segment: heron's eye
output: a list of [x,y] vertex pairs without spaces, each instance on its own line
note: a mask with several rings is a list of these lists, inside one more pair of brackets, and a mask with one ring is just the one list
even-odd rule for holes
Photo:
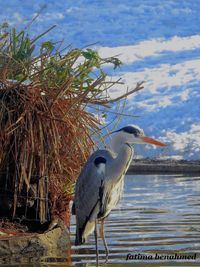
[[135,136],[137,137],[141,137],[144,136],[144,132],[143,131],[139,131]]

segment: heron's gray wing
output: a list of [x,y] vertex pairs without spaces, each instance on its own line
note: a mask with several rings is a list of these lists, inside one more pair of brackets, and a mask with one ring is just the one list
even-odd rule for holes
[[123,191],[124,179],[123,179],[132,159],[132,156],[133,152],[131,147],[130,146],[130,150],[128,146],[128,150],[126,147],[125,153],[120,153],[117,158],[113,159],[115,160],[110,161],[106,169],[106,172],[102,190],[103,192],[101,200],[101,208],[99,216],[101,218],[106,217],[110,212],[117,204],[122,196]]
[[102,189],[104,182],[105,178],[105,172],[107,164],[113,160],[113,155],[110,151],[106,150],[98,150],[91,155],[80,174],[77,180],[75,191],[75,197],[73,210],[74,210],[76,214],[76,218],[77,230],[79,231],[79,235],[81,235],[87,222],[90,220],[96,219],[98,214],[100,210],[100,200],[102,196]]

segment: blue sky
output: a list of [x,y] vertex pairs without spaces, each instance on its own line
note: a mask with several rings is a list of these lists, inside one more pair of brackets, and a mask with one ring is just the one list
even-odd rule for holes
[[[74,47],[83,47],[96,42],[95,47],[102,56],[119,55],[124,64],[118,72],[108,72],[115,78],[121,77],[126,85],[116,87],[111,90],[111,95],[115,96],[125,92],[127,85],[130,89],[135,87],[136,82],[145,80],[145,88],[141,93],[129,98],[126,109],[126,113],[141,116],[137,119],[125,118],[121,121],[121,125],[132,123],[138,124],[143,127],[146,133],[152,136],[159,137],[170,144],[168,149],[159,154],[163,157],[171,156],[182,158],[199,159],[200,143],[200,90],[200,0],[173,0],[126,0],[122,1],[114,0],[94,1],[90,0],[80,1],[63,0],[57,1],[32,1],[8,0],[1,1],[0,20],[7,20],[12,25],[24,25],[43,5],[47,5],[38,19],[32,26],[31,31],[36,34],[55,24],[57,28],[49,34],[48,39],[65,39],[66,45],[70,44]],[[149,155],[156,155],[155,149],[147,149]],[[143,148],[139,148],[138,153],[144,154]]]
[[65,38],[66,42],[75,46],[81,47],[91,43],[97,42],[102,46],[119,46],[133,44],[137,43],[143,40],[162,37],[166,38],[170,38],[176,35],[181,36],[187,36],[194,35],[199,33],[200,17],[199,18],[200,6],[199,0],[188,1],[180,0],[173,1],[167,0],[126,0],[122,1],[117,0],[89,1],[86,0],[82,1],[79,0],[75,1],[66,0],[54,1],[35,1],[10,0],[6,1],[1,1],[1,5],[0,18],[9,20],[16,24],[27,20],[43,6],[47,5],[38,21],[34,26],[35,30],[38,31],[45,29],[53,24],[57,24],[58,31],[54,31],[54,36],[58,37]]

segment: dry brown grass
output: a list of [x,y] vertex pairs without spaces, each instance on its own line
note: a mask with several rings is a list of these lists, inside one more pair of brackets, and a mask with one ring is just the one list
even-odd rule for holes
[[93,114],[87,111],[88,105],[107,107],[113,103],[143,88],[142,84],[138,84],[135,89],[115,99],[109,99],[108,88],[116,83],[105,81],[106,75],[102,68],[105,63],[112,63],[115,67],[121,63],[115,58],[101,59],[96,52],[90,49],[86,50],[74,49],[61,54],[50,41],[42,44],[38,55],[33,54],[35,47],[35,40],[30,38],[25,32],[18,32],[12,30],[0,38],[0,125],[1,129],[0,136],[0,170],[2,174],[0,178],[0,194],[6,196],[6,201],[11,203],[6,214],[14,218],[22,216],[22,208],[24,217],[26,220],[29,207],[35,207],[35,219],[39,219],[41,223],[48,221],[56,214],[67,212],[59,202],[67,204],[73,194],[74,183],[81,169],[94,147],[94,142],[91,138],[91,132],[98,132],[100,124]]

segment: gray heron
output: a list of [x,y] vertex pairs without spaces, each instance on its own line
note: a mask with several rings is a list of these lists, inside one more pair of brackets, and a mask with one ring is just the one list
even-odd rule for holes
[[106,260],[108,260],[108,249],[104,234],[104,221],[114,207],[115,208],[122,195],[124,182],[124,177],[132,160],[134,151],[132,145],[135,144],[151,144],[159,146],[166,146],[165,144],[144,135],[144,131],[136,125],[129,125],[116,131],[112,132],[111,149],[104,149],[95,151],[89,158],[82,170],[76,182],[74,202],[72,208],[72,214],[76,216],[76,234],[75,245],[80,245],[85,243],[89,235],[94,232],[95,237],[97,262],[98,262],[98,252],[97,229],[97,225],[98,221],[101,222],[100,229],[100,236],[102,239],[105,247],[106,255]]

